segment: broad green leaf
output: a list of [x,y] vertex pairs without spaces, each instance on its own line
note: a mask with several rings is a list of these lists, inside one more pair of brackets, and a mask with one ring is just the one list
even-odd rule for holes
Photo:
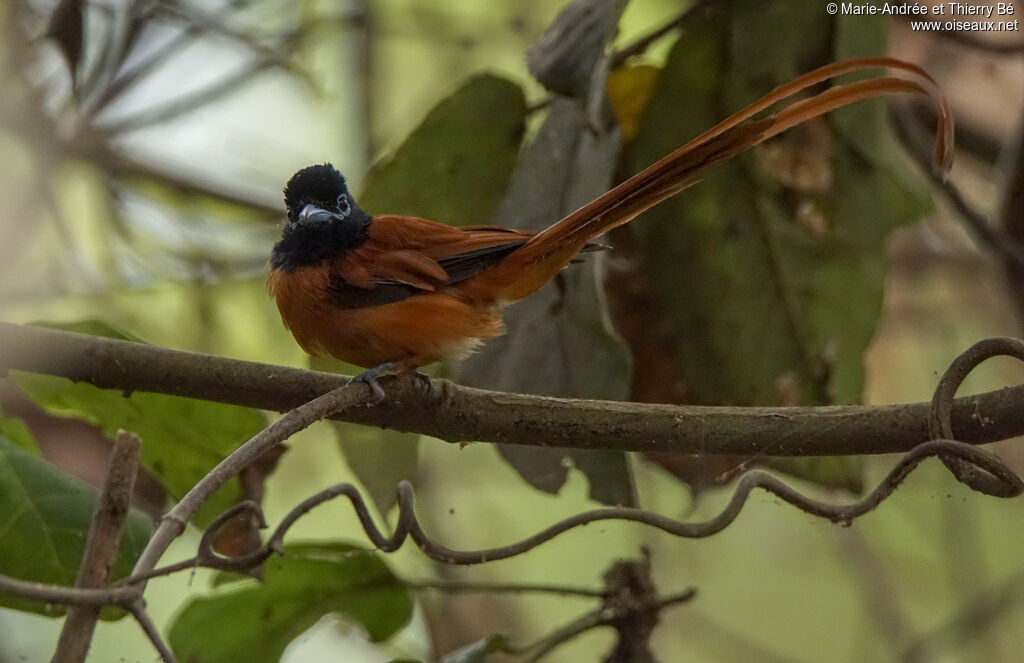
[[[101,389],[86,383],[76,383],[64,378],[13,371],[10,378],[29,398],[51,413],[86,420],[100,427],[108,435],[112,436],[120,429],[131,430],[143,440],[142,465],[160,480],[172,498],[179,499],[228,454],[265,426],[263,414],[253,409],[161,394],[136,392],[128,394],[119,391]],[[238,500],[242,492],[237,480],[233,480],[212,497],[197,514],[198,525],[206,524]],[[85,325],[93,334],[125,339],[129,337],[99,322],[89,321]]]
[[[884,245],[890,231],[925,214],[929,201],[878,154],[888,139],[876,117],[880,107],[869,102],[849,110],[860,117],[837,114],[798,128],[717,169],[692,188],[652,210],[632,224],[642,266],[658,292],[668,333],[675,341],[676,361],[694,403],[739,405],[848,403],[860,400],[864,382],[863,353],[872,339],[881,309],[886,263]],[[836,57],[832,40],[837,24],[810,1],[768,4],[745,0],[687,21],[662,73],[629,158],[630,171],[641,169],[782,82]],[[807,466],[799,473],[827,485],[852,485],[859,472],[857,459],[819,462],[820,475]],[[842,55],[871,53],[882,25],[874,24],[862,35],[849,37]],[[836,132],[840,121],[856,128]]]
[[38,447],[32,434],[23,421],[19,418],[5,415],[0,410],[0,435],[5,437],[28,453],[34,456],[40,456]]
[[387,514],[397,502],[397,486],[400,481],[412,478],[417,468],[418,460],[419,435],[340,422],[331,422],[341,450],[349,467],[367,491],[370,498],[382,514]]
[[273,557],[265,564],[263,582],[250,579],[236,580],[237,573],[213,595],[191,600],[174,620],[169,633],[170,644],[180,660],[192,663],[277,663],[288,644],[311,627],[326,614],[335,613],[362,626],[371,640],[376,642],[388,639],[411,619],[413,604],[409,591],[392,573],[377,553],[346,544],[289,544],[283,557]]
[[[24,451],[5,437],[0,436],[0,573],[24,580],[68,586],[74,586],[90,525],[97,492],[90,486]],[[145,515],[133,509],[129,514],[112,577],[119,578],[127,576],[153,532],[153,526]],[[55,617],[64,614],[65,606],[39,603],[0,594],[0,605]],[[108,609],[101,612],[104,619],[115,619],[124,615],[120,610]]]
[[392,156],[373,166],[367,175],[359,203],[371,213],[408,214],[456,225],[486,224],[490,221],[503,195],[516,160],[524,130],[526,106],[522,90],[514,83],[489,73],[472,78],[433,109]]

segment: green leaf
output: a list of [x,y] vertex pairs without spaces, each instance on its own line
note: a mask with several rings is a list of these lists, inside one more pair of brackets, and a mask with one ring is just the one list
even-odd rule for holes
[[40,453],[34,437],[28,428],[20,418],[5,415],[0,410],[0,436],[5,437],[28,453],[39,458]]
[[472,78],[434,108],[391,157],[374,165],[367,175],[359,204],[372,213],[405,214],[427,218],[455,225],[485,224],[490,221],[503,195],[516,160],[524,130],[526,111],[525,99],[519,86],[505,79],[489,74],[482,74]]
[[[90,486],[24,451],[5,437],[0,436],[0,573],[24,580],[67,586],[74,586],[90,525],[97,492]],[[153,532],[153,526],[145,515],[133,509],[129,514],[112,577],[121,578],[128,575]],[[45,604],[0,594],[0,605],[50,616],[64,615],[65,606]],[[100,615],[105,619],[117,619],[124,615],[120,610],[106,609]]]
[[402,628],[411,619],[413,604],[409,591],[392,573],[376,553],[346,544],[299,544],[286,546],[284,557],[272,557],[264,566],[264,581],[246,580],[229,582],[213,595],[191,600],[175,619],[169,634],[171,646],[180,660],[192,663],[276,663],[289,643],[311,627],[326,614],[335,613],[362,626],[374,643],[385,640]]
[[[876,156],[888,141],[876,116],[882,107],[868,103],[794,130],[710,173],[691,189],[648,212],[630,227],[638,241],[639,259],[663,306],[663,319],[693,403],[743,405],[848,403],[860,400],[864,382],[863,353],[872,339],[881,310],[886,264],[885,241],[892,230],[925,214],[929,201]],[[659,80],[628,162],[632,171],[641,169],[779,84],[835,57],[832,40],[836,24],[811,1],[769,4],[745,0],[687,21]],[[827,485],[852,486],[860,472],[858,459],[843,459],[800,468],[801,475]],[[868,33],[848,39],[870,50]],[[836,129],[843,122],[853,122],[856,128]]]
[[490,654],[509,651],[509,645],[508,638],[502,634],[492,634],[481,640],[470,644],[446,655],[440,659],[438,663],[484,663]]
[[[253,409],[180,397],[140,392],[128,394],[56,377],[12,371],[11,380],[31,399],[50,413],[82,419],[99,426],[110,437],[120,429],[131,430],[143,440],[142,465],[159,479],[173,499],[179,499],[228,454],[265,426],[263,414]],[[237,480],[232,480],[206,503],[197,514],[196,521],[201,527],[240,499],[241,490]],[[129,337],[99,322],[82,323],[95,334],[125,339]]]
[[382,514],[387,514],[397,502],[397,486],[400,481],[411,479],[416,471],[418,460],[419,435],[340,422],[331,422],[337,437],[339,446],[349,467],[366,490],[369,496]]

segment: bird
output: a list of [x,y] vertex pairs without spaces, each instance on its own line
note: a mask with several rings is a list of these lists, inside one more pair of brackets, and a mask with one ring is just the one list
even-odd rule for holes
[[[953,150],[953,117],[934,79],[917,65],[886,57],[853,59],[820,67],[781,86],[602,195],[539,232],[490,225],[456,226],[412,216],[388,214],[371,215],[357,204],[343,175],[329,162],[299,169],[288,181],[283,194],[288,217],[270,255],[267,288],[279,310],[283,322],[303,350],[312,355],[327,355],[367,369],[352,380],[367,383],[379,401],[385,396],[376,378],[386,371],[410,372],[437,361],[464,358],[487,340],[503,333],[502,310],[542,287],[602,235],[697,182],[705,171],[796,125],[861,99],[902,92],[929,95],[937,104],[939,121],[933,156],[936,168],[948,172]],[[882,76],[836,85],[792,103],[770,115],[756,117],[771,106],[834,77],[870,68],[893,69],[902,76]]]

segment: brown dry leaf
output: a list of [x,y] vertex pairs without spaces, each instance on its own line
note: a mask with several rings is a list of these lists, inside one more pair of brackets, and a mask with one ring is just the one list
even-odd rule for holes
[[832,188],[834,179],[832,137],[824,118],[816,118],[791,130],[766,144],[755,151],[758,168],[765,176],[778,182],[785,187],[801,193],[824,193]]

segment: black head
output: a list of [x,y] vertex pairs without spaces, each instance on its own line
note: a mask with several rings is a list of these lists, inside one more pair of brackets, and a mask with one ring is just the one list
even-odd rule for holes
[[330,163],[310,166],[295,173],[286,185],[284,196],[288,217],[281,240],[275,244],[271,257],[271,267],[291,272],[299,267],[314,265],[326,258],[335,256],[359,245],[365,240],[371,217],[359,207],[348,190],[344,177]]

